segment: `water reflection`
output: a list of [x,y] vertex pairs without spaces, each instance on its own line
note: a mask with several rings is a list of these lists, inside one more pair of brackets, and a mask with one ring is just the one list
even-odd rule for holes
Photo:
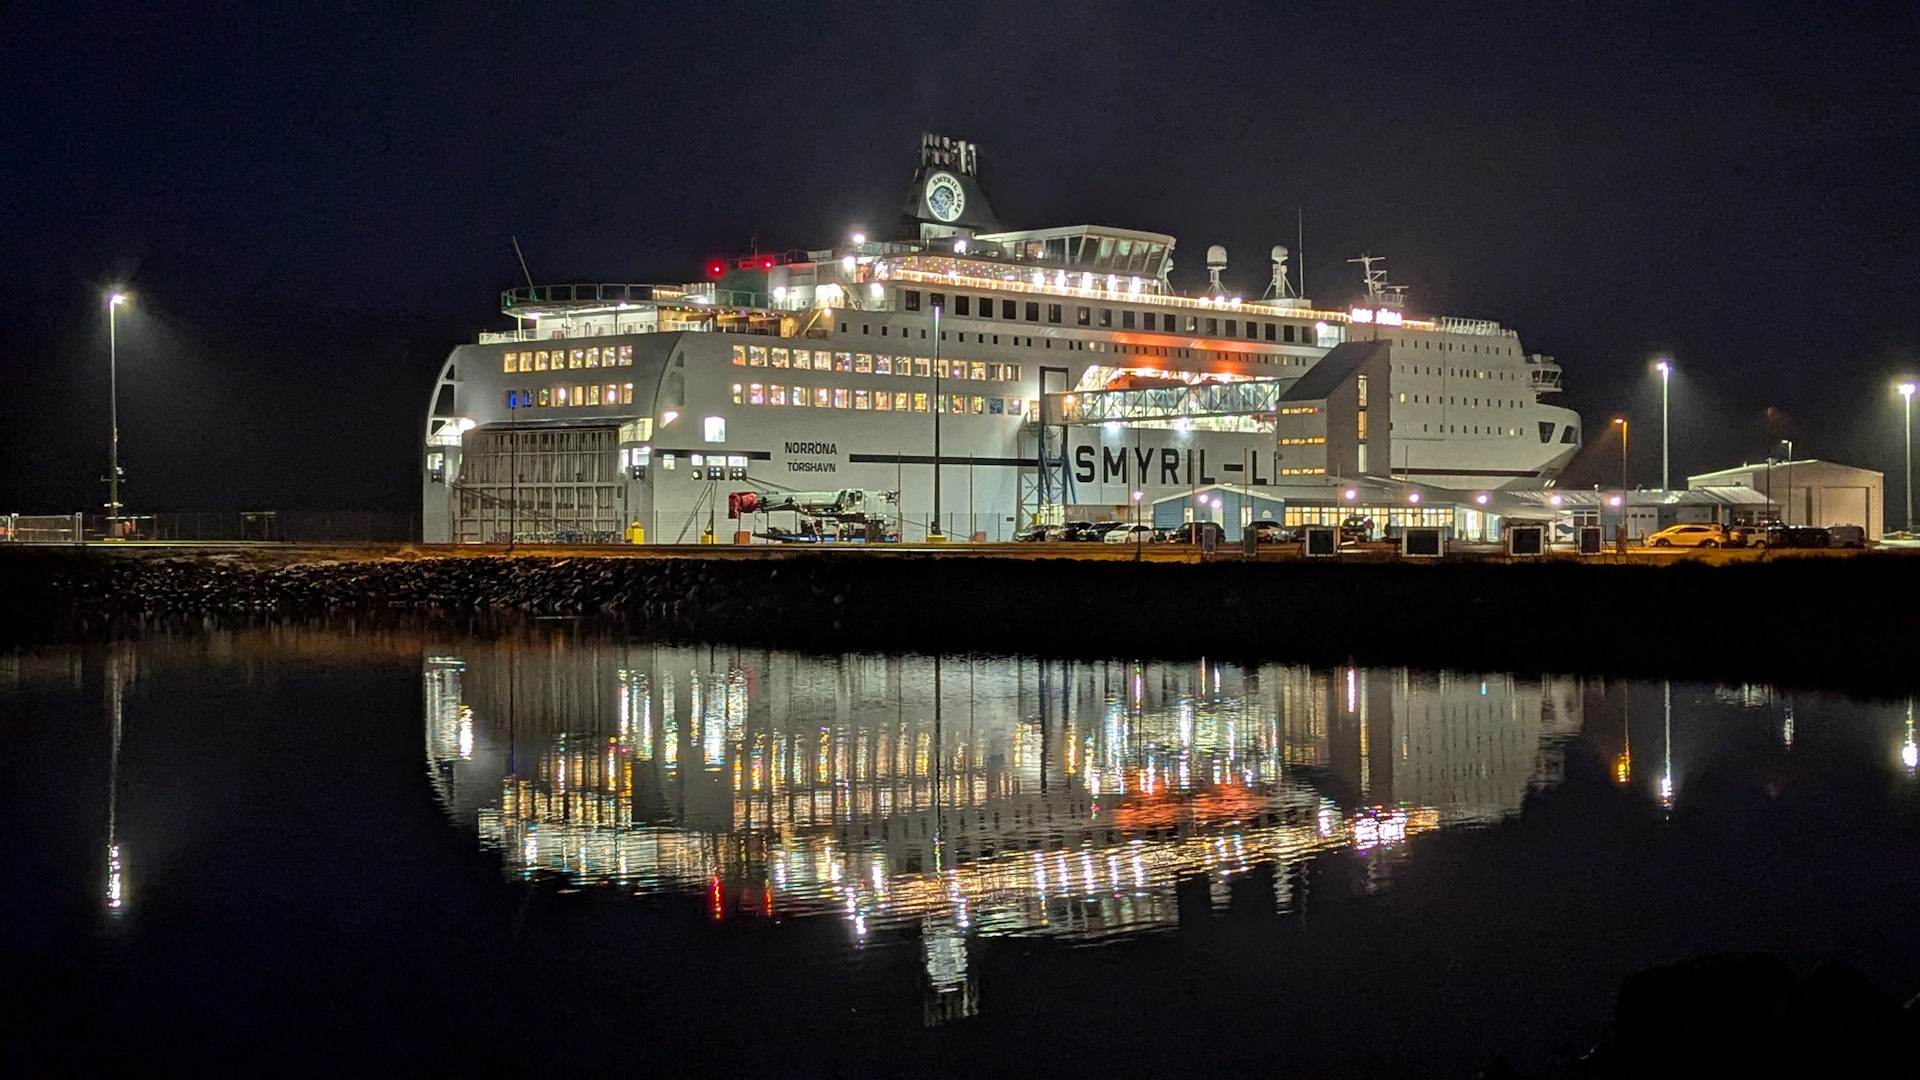
[[857,946],[879,931],[917,927],[928,981],[945,1016],[973,1010],[965,940],[971,935],[1037,934],[1087,940],[1175,926],[1177,880],[1203,874],[1216,907],[1227,904],[1230,882],[1259,866],[1273,867],[1271,906],[1285,912],[1299,903],[1302,862],[1328,849],[1353,848],[1386,859],[1369,877],[1386,881],[1393,853],[1413,836],[1445,825],[1490,823],[1516,811],[1530,787],[1559,780],[1562,741],[1580,730],[1580,688],[1573,679],[1437,676],[1400,670],[865,656],[828,659],[700,648],[578,646],[529,648],[505,641],[428,659],[426,752],[439,797],[519,874],[648,891],[704,891],[712,919],[834,914]]

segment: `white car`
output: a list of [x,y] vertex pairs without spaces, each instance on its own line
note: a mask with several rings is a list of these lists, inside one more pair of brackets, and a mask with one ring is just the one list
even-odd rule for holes
[[1151,526],[1137,524],[1124,524],[1106,532],[1102,541],[1109,544],[1150,543],[1154,541],[1155,531]]

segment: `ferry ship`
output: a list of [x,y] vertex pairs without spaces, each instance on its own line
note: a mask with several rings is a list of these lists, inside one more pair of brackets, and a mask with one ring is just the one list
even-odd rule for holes
[[423,536],[428,542],[675,541],[794,536],[799,522],[768,507],[866,522],[869,537],[1009,539],[1028,524],[1108,519],[1168,526],[1199,519],[1219,520],[1230,540],[1254,520],[1328,524],[1360,511],[1384,525],[1435,525],[1472,535],[1492,490],[1547,487],[1580,446],[1579,416],[1552,403],[1562,370],[1495,321],[1415,314],[1376,258],[1363,255],[1356,303],[1320,308],[1299,294],[1286,247],[1275,246],[1266,294],[1249,300],[1224,286],[1225,249],[1207,249],[1208,288],[1191,296],[1172,288],[1174,236],[1092,224],[1007,231],[988,204],[973,143],[928,134],[892,239],[854,232],[831,248],[712,260],[699,283],[532,286],[503,291],[500,308],[515,326],[454,348],[442,367],[428,408],[422,461]]

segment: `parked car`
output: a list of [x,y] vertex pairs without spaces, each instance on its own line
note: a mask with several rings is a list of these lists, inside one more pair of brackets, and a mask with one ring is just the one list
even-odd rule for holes
[[1644,540],[1647,547],[1726,547],[1735,545],[1735,537],[1725,526],[1715,523],[1684,523],[1670,526],[1648,535]]
[[1359,515],[1352,515],[1345,519],[1339,527],[1339,542],[1344,543],[1360,543],[1372,540],[1374,533],[1374,525],[1370,518]]
[[1216,546],[1225,543],[1224,528],[1216,522],[1204,521],[1184,523],[1167,532],[1165,542],[1176,544],[1194,544],[1203,538],[1211,532]]
[[1828,527],[1831,546],[1843,548],[1865,548],[1869,542],[1864,527],[1855,525],[1837,525]]
[[1290,544],[1299,543],[1303,538],[1303,530],[1284,526],[1278,522],[1262,520],[1254,523],[1253,528],[1257,541],[1261,544]]
[[1122,524],[1106,532],[1102,538],[1103,542],[1110,544],[1134,544],[1155,542],[1158,533],[1151,526],[1137,523],[1133,524]]
[[1790,549],[1815,549],[1833,546],[1832,534],[1828,529],[1819,527],[1774,525],[1755,533],[1748,541],[1750,545],[1759,548]]

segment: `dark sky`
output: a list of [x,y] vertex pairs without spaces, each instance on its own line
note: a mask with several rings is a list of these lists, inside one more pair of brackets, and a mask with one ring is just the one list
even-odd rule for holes
[[[518,234],[536,280],[694,280],[709,255],[832,244],[854,223],[890,229],[925,129],[977,140],[988,194],[1009,228],[1092,222],[1172,232],[1181,239],[1176,286],[1197,288],[1206,244],[1229,246],[1229,284],[1257,296],[1272,243],[1294,244],[1296,208],[1305,208],[1308,292],[1332,306],[1358,291],[1349,256],[1380,253],[1419,311],[1500,319],[1568,368],[1564,402],[1583,411],[1590,434],[1624,411],[1657,432],[1656,352],[1673,353],[1675,475],[1764,455],[1770,436],[1793,436],[1802,452],[1899,472],[1901,428],[1890,378],[1917,370],[1920,333],[1920,19],[1912,5],[1204,4],[696,4],[8,4],[0,37],[0,283],[10,303],[0,326],[0,512],[99,505],[107,446],[104,287],[124,280],[139,297],[120,325],[123,450],[131,509],[412,507],[426,394],[446,350],[483,328],[503,328],[496,293],[520,278],[508,238]],[[1657,481],[1657,438],[1635,439],[1635,479]]]

